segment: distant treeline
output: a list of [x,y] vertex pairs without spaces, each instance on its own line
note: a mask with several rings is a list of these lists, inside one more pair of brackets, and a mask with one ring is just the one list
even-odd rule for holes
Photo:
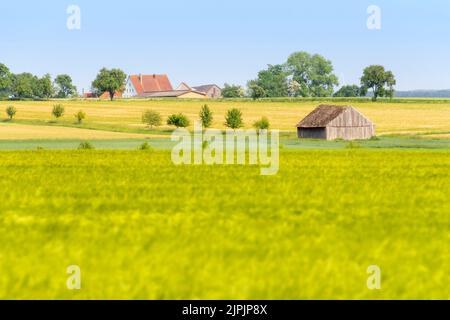
[[423,90],[401,91],[396,91],[395,93],[395,97],[401,97],[422,98],[450,98],[450,89],[446,90]]

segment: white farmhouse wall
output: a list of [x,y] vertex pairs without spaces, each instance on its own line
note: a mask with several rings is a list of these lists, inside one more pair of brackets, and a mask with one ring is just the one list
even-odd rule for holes
[[128,77],[122,97],[127,98],[135,97],[138,95],[136,90],[133,85],[131,80],[130,77]]

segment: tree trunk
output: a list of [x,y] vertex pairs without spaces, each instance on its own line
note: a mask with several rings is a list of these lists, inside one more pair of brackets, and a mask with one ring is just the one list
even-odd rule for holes
[[111,91],[109,92],[110,96],[110,100],[113,101],[115,92],[113,91],[112,93]]

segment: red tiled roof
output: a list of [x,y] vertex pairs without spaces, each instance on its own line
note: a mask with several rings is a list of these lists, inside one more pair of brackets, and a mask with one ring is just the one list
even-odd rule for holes
[[170,91],[174,90],[167,75],[130,75],[130,79],[138,94],[139,95],[150,92]]

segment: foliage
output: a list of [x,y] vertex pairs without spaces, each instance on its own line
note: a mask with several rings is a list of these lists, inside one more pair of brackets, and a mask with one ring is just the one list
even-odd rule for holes
[[65,109],[63,105],[59,104],[55,105],[54,104],[52,111],[52,115],[57,119],[63,116],[65,111]]
[[203,128],[207,128],[211,127],[213,120],[213,113],[207,104],[206,104],[202,106],[199,116],[203,127]]
[[0,64],[0,93],[4,92],[8,92],[10,90],[11,82],[11,78],[12,76],[8,67],[5,65],[1,63]]
[[152,146],[147,142],[144,142],[143,144],[139,146],[139,150],[146,151],[152,151],[154,150]]
[[244,90],[241,86],[237,85],[230,85],[226,83],[225,83],[224,87],[222,90],[222,94],[223,98],[239,98],[244,97]]
[[333,96],[336,97],[356,97],[363,96],[365,95],[364,90],[356,85],[344,85],[336,92],[335,92]]
[[13,106],[8,106],[6,109],[6,113],[9,119],[12,120],[17,112],[17,109]]
[[380,97],[387,97],[392,98],[394,95],[394,87],[396,83],[395,77],[391,71],[386,71],[384,67],[380,65],[373,65],[364,69],[363,74],[361,78],[361,84],[363,88],[368,89],[372,89],[373,95],[373,101],[375,101]]
[[233,108],[228,111],[225,120],[225,126],[232,129],[237,129],[243,127],[244,123],[243,124],[242,113],[238,108]]
[[254,123],[254,128],[258,130],[268,130],[270,126],[270,123],[267,117],[262,117],[262,118]]
[[317,54],[312,55],[306,52],[295,52],[288,59],[286,65],[287,72],[292,78],[295,81],[299,84],[299,88],[294,96],[310,97],[322,97],[331,96],[333,92],[333,87],[339,84],[337,76],[333,72],[333,67],[332,62]]
[[[259,72],[257,79],[250,82],[248,87],[252,91],[251,95],[253,98],[272,97],[284,97],[289,95],[288,84],[287,78],[288,74],[285,69],[284,65],[269,65],[267,69]],[[264,90],[259,90],[262,88]],[[262,96],[262,91],[264,93]]]
[[110,96],[111,102],[114,98],[114,96],[117,91],[121,90],[125,82],[126,78],[126,74],[122,70],[118,69],[113,69],[109,70],[105,68],[101,69],[96,78],[92,83],[92,87],[99,92],[103,93],[104,92],[108,92]]
[[152,110],[146,110],[142,115],[142,122],[151,128],[152,128],[155,126],[160,126],[162,122],[162,118],[159,112]]
[[96,148],[91,144],[92,143],[85,141],[87,142],[81,142],[78,148],[80,150],[92,150]]
[[262,87],[258,85],[256,81],[250,81],[248,84],[250,97],[254,100],[256,100],[267,97],[267,95],[266,90]]
[[190,121],[189,120],[186,116],[181,113],[177,114],[174,114],[169,116],[167,120],[167,124],[170,125],[176,126],[178,128],[184,128],[189,126],[190,125]]
[[65,74],[61,74],[56,77],[54,82],[57,88],[57,92],[56,94],[58,98],[66,98],[75,94],[76,92],[76,88],[72,83],[72,79],[69,75]]
[[77,120],[77,121],[80,125],[86,117],[86,113],[83,111],[81,110],[79,111],[74,115]]

